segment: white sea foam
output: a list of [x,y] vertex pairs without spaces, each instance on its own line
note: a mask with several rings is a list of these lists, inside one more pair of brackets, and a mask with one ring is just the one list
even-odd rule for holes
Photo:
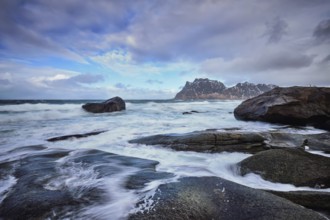
[[1,179],[0,184],[0,203],[6,198],[7,194],[8,193],[9,193],[11,187],[12,187],[16,184],[17,180],[14,176],[8,175],[10,176],[7,176]]

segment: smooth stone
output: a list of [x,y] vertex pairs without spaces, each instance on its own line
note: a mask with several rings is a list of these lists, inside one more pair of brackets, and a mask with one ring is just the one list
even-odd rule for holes
[[239,163],[240,171],[243,176],[249,173],[256,173],[266,180],[273,182],[292,184],[296,186],[306,186],[318,188],[330,188],[330,158],[309,153],[301,149],[293,149],[287,148],[285,149],[273,149],[258,153],[250,157],[245,159]]
[[297,86],[291,87],[284,88],[278,87],[271,90],[256,97],[247,100],[243,102],[234,110],[234,114],[237,119],[244,120],[262,121],[292,125],[311,125],[321,129],[330,130],[330,88],[324,87],[300,87]]
[[143,198],[137,205],[137,211],[128,217],[131,220],[145,220],[149,219],[176,220],[204,220],[212,219],[231,220],[256,219],[260,220],[279,219],[293,220],[300,219],[326,219],[318,213],[295,204],[287,200],[269,193],[237,184],[217,177],[187,177],[181,179],[177,182],[169,183],[160,185],[153,196],[146,200]]

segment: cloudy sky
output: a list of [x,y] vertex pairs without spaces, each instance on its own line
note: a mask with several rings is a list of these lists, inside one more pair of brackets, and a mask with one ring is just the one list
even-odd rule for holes
[[70,0],[0,0],[0,99],[104,99],[119,95],[125,99],[141,99],[172,98],[186,82],[203,77],[219,80],[229,86],[246,81],[256,83],[270,83],[282,86],[305,85],[330,86],[330,0],[274,0],[270,1],[258,0],[96,0],[92,1]]

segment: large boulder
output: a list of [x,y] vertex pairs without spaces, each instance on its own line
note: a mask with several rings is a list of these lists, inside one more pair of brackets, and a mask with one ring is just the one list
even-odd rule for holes
[[258,133],[250,132],[230,132],[208,131],[198,131],[185,134],[169,134],[157,135],[135,139],[128,142],[133,143],[152,145],[159,145],[180,151],[212,152],[241,152],[254,153],[268,149],[264,142],[265,138]]
[[185,177],[176,182],[160,185],[155,194],[147,199],[143,198],[137,205],[136,212],[129,217],[130,220],[145,220],[149,219],[176,220],[194,220],[219,219],[223,220],[242,219],[256,219],[260,220],[277,219],[326,219],[313,211],[293,203],[287,200],[263,191],[250,188],[216,177]]
[[87,103],[82,106],[83,109],[89,112],[96,113],[112,112],[117,111],[121,111],[126,109],[125,101],[121,98],[117,96],[118,97],[114,97],[101,103]]
[[251,99],[249,99],[243,102],[234,110],[234,114],[237,119],[244,120],[253,120],[294,125],[311,125],[320,128],[330,130],[330,88],[320,87],[294,87],[282,88],[278,87]]
[[265,179],[270,181],[291,184],[298,186],[306,186],[318,188],[330,188],[330,158],[318,155],[312,154],[300,149],[287,148],[285,149],[273,149],[258,153],[244,160],[239,163],[241,175],[244,175],[250,173],[254,173],[258,174]]

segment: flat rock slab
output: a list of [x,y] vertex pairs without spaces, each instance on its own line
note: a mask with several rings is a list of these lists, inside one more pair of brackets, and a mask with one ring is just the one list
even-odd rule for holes
[[244,160],[239,163],[240,171],[242,175],[253,173],[259,174],[263,178],[272,182],[286,183],[295,185],[296,186],[306,186],[318,188],[330,188],[330,158],[318,155],[312,154],[300,149],[273,149],[258,153]]
[[263,191],[250,188],[216,177],[185,177],[176,182],[161,185],[151,199],[154,202],[149,206],[145,203],[150,201],[143,200],[139,203],[137,208],[141,210],[129,216],[130,220],[148,220],[152,219],[173,220],[203,220],[216,219],[227,220],[254,219],[258,220],[281,219],[291,220],[295,219],[326,219],[319,214],[287,200]]
[[254,154],[266,150],[284,148],[296,148],[308,146],[312,150],[324,151],[330,153],[330,132],[318,134],[306,134],[286,133],[273,131],[271,132],[244,132],[237,130],[218,131],[215,129],[210,129],[212,130],[198,131],[189,133],[177,134],[166,134],[154,135],[131,140],[128,142],[133,143],[149,145],[158,145],[180,151],[211,152],[241,152]]
[[52,142],[62,141],[67,140],[74,139],[83,138],[96,135],[106,132],[107,131],[93,131],[95,132],[90,132],[82,134],[76,134],[60,136],[47,139],[47,141]]
[[226,151],[231,152],[241,152],[254,153],[265,150],[267,147],[264,142],[265,138],[258,133],[230,132],[206,131],[202,131],[200,132],[195,132],[184,134],[171,134],[157,135],[136,139],[129,141],[130,143],[134,143],[150,145],[159,145],[180,151],[212,152],[222,152]]

